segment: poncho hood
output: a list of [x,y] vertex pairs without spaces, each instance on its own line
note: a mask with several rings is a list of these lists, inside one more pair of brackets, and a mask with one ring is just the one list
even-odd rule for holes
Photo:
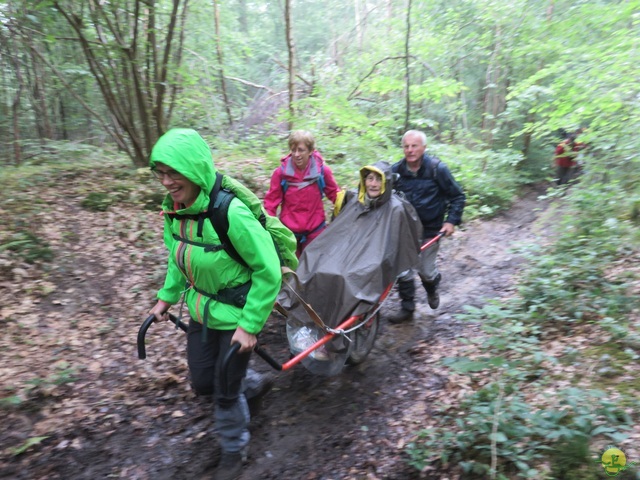
[[381,194],[371,202],[371,208],[376,208],[385,203],[390,199],[392,192],[392,176],[391,165],[383,161],[379,161],[372,165],[363,166],[360,170],[360,179],[358,191],[358,201],[363,204],[365,203],[366,190],[365,181],[366,176],[371,172],[379,174],[382,178]]

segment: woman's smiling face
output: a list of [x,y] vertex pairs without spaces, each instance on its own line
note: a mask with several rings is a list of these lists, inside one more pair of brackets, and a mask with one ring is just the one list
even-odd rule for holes
[[153,172],[156,177],[167,190],[171,196],[174,202],[188,206],[192,204],[196,199],[200,191],[200,187],[175,170],[164,164],[157,162]]
[[291,154],[295,165],[298,169],[303,170],[307,167],[312,152],[307,145],[303,142],[299,142],[295,147],[291,149]]

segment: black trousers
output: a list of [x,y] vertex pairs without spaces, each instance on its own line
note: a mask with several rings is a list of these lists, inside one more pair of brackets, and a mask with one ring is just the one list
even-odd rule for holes
[[213,394],[216,404],[224,408],[235,404],[242,390],[242,381],[246,374],[251,352],[234,355],[229,364],[226,375],[222,374],[223,360],[231,347],[230,342],[235,330],[220,330],[208,329],[206,342],[202,342],[202,325],[191,318],[187,333],[187,357],[192,386],[198,395],[209,395]]

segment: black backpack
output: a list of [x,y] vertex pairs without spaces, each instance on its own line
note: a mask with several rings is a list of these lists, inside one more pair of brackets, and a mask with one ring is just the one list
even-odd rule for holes
[[209,195],[210,200],[207,211],[196,215],[187,215],[169,214],[169,218],[187,218],[198,221],[197,237],[203,238],[204,219],[209,219],[221,243],[216,245],[195,242],[173,234],[174,239],[187,243],[204,247],[206,252],[214,252],[223,249],[229,256],[242,265],[247,266],[246,262],[239,254],[228,236],[229,223],[228,218],[228,211],[231,201],[236,197],[240,200],[250,209],[254,216],[269,233],[272,239],[280,260],[280,265],[295,270],[298,263],[296,255],[296,240],[294,234],[276,217],[267,216],[263,211],[259,200],[253,193],[237,181],[231,179],[235,192],[222,187],[223,174],[217,173],[214,185]]

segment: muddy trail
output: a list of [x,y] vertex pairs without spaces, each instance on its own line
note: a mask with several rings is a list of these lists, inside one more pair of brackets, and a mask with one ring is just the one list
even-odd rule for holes
[[[4,391],[23,393],[20,401],[0,411],[1,479],[77,479],[120,478],[145,480],[211,478],[220,453],[213,435],[211,400],[195,397],[188,385],[183,334],[167,325],[152,325],[147,337],[147,360],[136,359],[135,335],[163,275],[163,249],[148,250],[157,238],[144,241],[146,227],[155,219],[139,216],[139,233],[109,233],[105,229],[90,234],[81,216],[76,216],[78,236],[64,241],[74,254],[62,256],[44,281],[28,271],[17,272],[40,289],[48,288],[47,295],[16,301],[24,293],[6,282],[0,288],[1,300],[15,302],[1,311],[6,337],[1,346],[11,366],[2,369]],[[404,447],[435,407],[436,401],[447,395],[447,376],[439,363],[460,337],[475,335],[479,327],[455,320],[465,305],[481,306],[487,301],[512,294],[515,277],[525,266],[512,247],[544,240],[549,204],[538,199],[544,188],[528,190],[506,213],[487,221],[470,222],[449,239],[444,240],[440,250],[441,306],[436,312],[427,307],[425,290],[418,288],[418,307],[413,322],[393,326],[385,318],[397,309],[397,294],[393,291],[381,309],[381,328],[374,349],[361,365],[347,367],[338,375],[326,378],[310,373],[301,364],[286,372],[276,372],[258,357],[251,361],[256,370],[274,375],[274,388],[253,406],[251,451],[242,479],[314,480],[442,478],[436,473],[424,478],[408,465]],[[274,314],[259,339],[271,355],[283,362],[289,356],[283,319]],[[118,261],[108,264],[104,256],[114,259],[127,255],[129,267]],[[27,326],[38,333],[20,340]],[[113,235],[108,248],[100,236]],[[11,384],[29,385],[21,390]]]

